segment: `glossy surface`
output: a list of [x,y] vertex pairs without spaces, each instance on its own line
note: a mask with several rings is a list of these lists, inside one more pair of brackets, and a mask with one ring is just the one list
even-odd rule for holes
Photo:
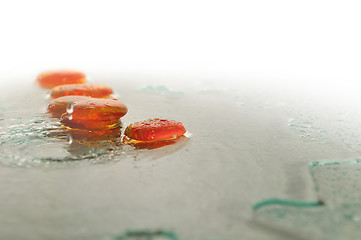
[[135,140],[142,141],[156,141],[171,140],[183,135],[186,131],[186,130],[181,122],[174,121],[172,120],[160,119],[152,119],[134,123],[128,126],[125,131],[125,135],[130,138]]
[[102,99],[90,98],[86,100],[78,101],[74,102],[73,108],[67,111],[72,115],[74,120],[95,121],[107,121],[116,120],[122,117],[126,114],[128,110],[126,105],[119,101],[114,99]]
[[86,76],[84,73],[76,71],[68,70],[61,70],[57,71],[47,71],[42,73],[37,77],[37,81],[40,86],[44,88],[53,88],[60,85],[69,84],[82,84],[86,82]]
[[54,117],[61,117],[62,114],[66,112],[66,107],[67,109],[68,104],[78,101],[91,99],[91,97],[83,96],[77,96],[72,95],[68,96],[65,96],[57,98],[51,101],[48,106],[48,112]]
[[120,123],[119,119],[124,116],[127,112],[127,108],[124,104],[117,100],[109,99],[101,99],[89,98],[91,99],[74,102],[72,106],[68,107],[67,112],[61,116],[61,123],[66,126],[71,128],[75,128],[92,130],[111,129],[119,127]]
[[66,84],[68,85],[63,85],[56,87],[53,88],[51,92],[51,96],[54,100],[54,98],[59,98],[59,97],[71,95],[86,96],[97,98],[105,98],[109,97],[109,95],[113,93],[112,89],[109,87],[102,85],[98,85],[78,84]]
[[74,129],[85,129],[93,131],[95,131],[107,129],[114,129],[120,127],[120,122],[119,120],[99,121],[93,120],[92,122],[91,120],[87,121],[77,119],[73,119],[70,114],[64,113],[61,118],[61,123],[66,127]]

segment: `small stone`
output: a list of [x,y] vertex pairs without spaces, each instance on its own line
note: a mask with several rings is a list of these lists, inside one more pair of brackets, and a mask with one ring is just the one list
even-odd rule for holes
[[134,123],[128,126],[125,131],[125,135],[129,138],[134,140],[143,141],[161,141],[175,139],[183,135],[186,131],[186,130],[182,123],[173,120],[169,120],[156,118],[157,119],[152,119]]
[[86,75],[83,73],[78,71],[70,70],[60,70],[56,71],[47,71],[42,73],[37,77],[37,81],[38,83],[41,87],[50,89],[60,85],[71,84],[82,84],[86,82]]
[[109,98],[109,95],[113,93],[112,89],[104,85],[97,85],[77,84],[66,84],[68,85],[64,85],[58,86],[53,88],[51,92],[51,96],[53,99],[58,98],[64,96],[74,95],[81,96],[87,96],[95,98]]
[[48,106],[48,112],[54,117],[61,117],[61,115],[65,113],[68,105],[74,102],[78,101],[91,99],[91,97],[83,96],[77,96],[71,95],[69,96],[65,96],[57,98],[51,101]]
[[86,100],[76,101],[73,103],[73,107],[71,112],[64,113],[61,117],[61,123],[66,126],[70,128],[82,129],[95,130],[101,130],[112,129],[120,127],[120,118],[124,116],[128,112],[126,105],[117,100],[111,99],[101,99],[91,98]]

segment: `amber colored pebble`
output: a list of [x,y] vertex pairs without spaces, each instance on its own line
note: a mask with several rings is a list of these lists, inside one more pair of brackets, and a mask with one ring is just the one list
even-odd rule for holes
[[72,128],[86,129],[91,130],[110,129],[119,127],[120,122],[119,119],[124,116],[127,112],[127,108],[124,104],[117,100],[111,99],[102,99],[90,98],[90,99],[79,101],[74,102],[72,106],[68,106],[67,113],[64,113],[61,117],[61,123],[66,126]]
[[54,117],[61,117],[62,114],[66,112],[66,107],[67,109],[68,104],[78,101],[91,99],[91,97],[83,96],[77,96],[72,95],[68,96],[65,96],[57,98],[51,101],[48,106],[48,112]]
[[73,120],[86,121],[107,121],[116,120],[122,117],[126,114],[128,110],[125,104],[117,100],[113,99],[104,99],[90,98],[86,100],[77,101],[73,103],[73,108],[68,110],[68,113],[71,113]]
[[170,145],[183,143],[189,139],[187,137],[183,135],[175,139],[170,140],[156,141],[139,141],[131,139],[125,136],[124,138],[123,136],[123,143],[126,144],[130,145],[136,148],[137,149],[155,149]]
[[125,135],[130,138],[135,140],[142,141],[158,141],[169,140],[177,138],[182,135],[186,132],[186,130],[181,122],[174,121],[172,120],[160,119],[152,119],[134,123],[128,126],[125,131]]
[[61,116],[61,123],[66,127],[73,129],[84,129],[92,131],[106,130],[118,128],[122,125],[119,119],[118,120],[98,121],[94,121],[88,120],[90,121],[79,120],[73,119],[70,114],[66,113]]
[[68,85],[64,85],[58,86],[53,88],[51,92],[51,96],[54,100],[54,98],[59,98],[59,97],[71,95],[86,96],[97,98],[106,98],[111,94],[113,93],[112,89],[104,85],[97,85],[77,84],[66,84]]
[[69,84],[82,84],[86,82],[86,77],[84,73],[76,71],[70,70],[61,70],[57,71],[47,71],[42,73],[37,77],[37,81],[40,86],[44,88],[53,88],[60,85]]

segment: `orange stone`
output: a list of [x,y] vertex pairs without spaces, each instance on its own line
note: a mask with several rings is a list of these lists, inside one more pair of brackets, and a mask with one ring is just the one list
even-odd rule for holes
[[91,99],[91,97],[83,96],[77,96],[72,95],[68,96],[65,96],[57,98],[51,101],[48,106],[48,112],[54,117],[61,117],[62,114],[66,112],[66,107],[67,109],[68,104],[78,101]]
[[60,85],[69,84],[82,84],[86,82],[86,77],[84,73],[76,71],[70,70],[61,70],[57,71],[49,71],[41,73],[37,78],[37,81],[40,86],[44,88],[53,88]]
[[112,89],[106,86],[102,85],[98,85],[76,84],[67,84],[69,85],[63,85],[52,88],[51,95],[52,99],[57,98],[64,96],[74,95],[81,96],[87,96],[97,98],[108,98],[110,94],[114,93],[113,92]]
[[85,129],[91,131],[96,131],[113,129],[118,128],[122,125],[119,119],[118,120],[106,121],[92,121],[76,120],[72,119],[71,115],[70,115],[66,113],[61,116],[61,122],[65,127],[73,129]]
[[129,138],[134,140],[143,141],[161,141],[175,139],[183,135],[186,131],[186,130],[181,122],[174,121],[172,120],[160,119],[152,119],[134,123],[128,126],[125,130],[125,135]]
[[127,108],[124,104],[117,100],[111,99],[101,99],[91,98],[86,100],[76,101],[71,105],[67,107],[67,112],[61,116],[61,123],[66,126],[72,128],[94,130],[103,130],[117,128],[120,126],[120,118],[124,116],[127,112]]

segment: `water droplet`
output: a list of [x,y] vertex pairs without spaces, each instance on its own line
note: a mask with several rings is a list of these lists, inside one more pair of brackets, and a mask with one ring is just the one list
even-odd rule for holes
[[69,145],[70,144],[73,142],[73,138],[72,135],[69,134],[69,136],[68,134],[66,139]]
[[74,109],[74,103],[72,102],[67,104],[66,112],[70,114],[72,114]]

